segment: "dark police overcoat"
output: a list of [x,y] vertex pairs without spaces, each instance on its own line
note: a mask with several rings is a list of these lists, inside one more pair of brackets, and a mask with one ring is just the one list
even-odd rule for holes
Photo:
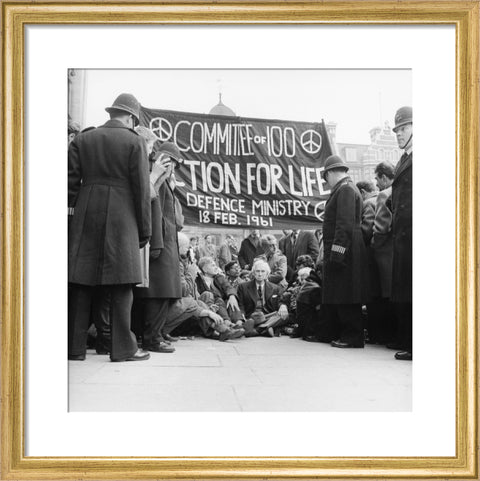
[[366,254],[366,249],[363,238],[361,227],[363,201],[360,193],[350,178],[346,177],[337,183],[333,188],[325,207],[323,231],[324,249],[324,264],[323,303],[328,304],[362,304],[368,301],[368,268]]
[[[135,288],[135,296],[149,298],[168,298],[173,299],[182,297],[182,289],[180,273],[180,262],[177,233],[177,209],[174,192],[166,179],[160,186],[158,195],[152,202],[152,237],[150,243],[149,288]],[[156,256],[155,252],[160,248],[160,255]]]
[[151,236],[151,224],[148,158],[145,141],[133,131],[117,120],[110,120],[102,126],[77,135],[70,145],[68,155],[68,206],[75,209],[69,231],[69,282],[90,286],[104,285],[132,284],[141,282],[139,238]]
[[393,217],[392,221],[393,241],[393,260],[392,283],[392,294],[391,298],[392,302],[403,303],[408,303],[412,302],[412,152],[408,155],[404,155],[399,161],[392,186],[392,209]]

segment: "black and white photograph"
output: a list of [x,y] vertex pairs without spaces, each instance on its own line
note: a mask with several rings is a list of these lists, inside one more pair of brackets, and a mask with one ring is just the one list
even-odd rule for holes
[[406,69],[71,69],[67,72],[68,87],[68,411],[75,412],[412,412],[412,169],[413,129],[412,70]]

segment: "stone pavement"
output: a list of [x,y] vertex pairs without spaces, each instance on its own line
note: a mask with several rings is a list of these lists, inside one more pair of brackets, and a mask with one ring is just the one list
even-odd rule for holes
[[394,352],[382,346],[368,345],[363,349],[338,349],[325,344],[308,342],[287,337],[273,338],[259,337],[223,342],[200,338],[175,342],[176,352],[172,354],[152,353],[149,361],[112,363],[107,356],[98,355],[93,351],[88,351],[86,361],[69,361],[69,411],[109,411],[113,412],[142,411],[219,411],[357,411],[410,411],[412,407],[412,362],[394,360]]

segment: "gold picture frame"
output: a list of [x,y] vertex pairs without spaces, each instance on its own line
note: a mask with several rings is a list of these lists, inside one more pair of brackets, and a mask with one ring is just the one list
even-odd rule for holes
[[[478,215],[479,51],[479,20],[480,4],[476,1],[371,2],[237,3],[109,3],[105,2],[79,3],[25,3],[2,1],[3,84],[2,129],[3,138],[2,189],[2,315],[1,479],[21,480],[34,479],[195,479],[232,478],[267,479],[290,478],[443,478],[478,479],[478,416],[477,412],[478,300]],[[136,458],[132,457],[25,457],[24,452],[25,395],[24,382],[24,297],[25,293],[24,166],[24,27],[28,24],[319,24],[456,25],[456,332],[456,455],[451,457],[243,457]]]

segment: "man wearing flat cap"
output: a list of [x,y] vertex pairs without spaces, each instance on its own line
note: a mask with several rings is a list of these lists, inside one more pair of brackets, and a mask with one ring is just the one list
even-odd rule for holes
[[151,233],[150,185],[146,142],[132,129],[139,120],[140,104],[132,94],[120,94],[111,107],[105,108],[111,118],[103,126],[79,133],[70,144],[68,154],[68,201],[69,213],[72,217],[69,234],[68,257],[68,277],[70,285],[68,313],[69,323],[68,355],[70,360],[85,360],[87,332],[91,317],[104,317],[104,324],[110,324],[111,334],[103,353],[110,353],[111,361],[135,361],[149,359],[149,354],[138,350],[135,335],[130,331],[131,310],[133,298],[132,286],[142,281],[140,250],[149,240]]
[[364,332],[361,308],[367,300],[368,273],[366,251],[361,228],[362,210],[363,205],[362,196],[348,175],[348,166],[338,155],[333,155],[327,158],[324,169],[323,176],[331,191],[330,198],[326,201],[323,229],[324,255],[324,271],[323,302],[325,307],[332,339],[331,346],[341,348],[364,348]]
[[393,129],[396,135],[398,145],[404,152],[396,167],[392,187],[392,215],[393,251],[392,291],[391,299],[394,304],[398,325],[398,338],[400,351],[395,354],[395,358],[399,360],[412,360],[412,354],[412,150],[413,114],[411,106],[399,108],[395,116],[395,125]]

